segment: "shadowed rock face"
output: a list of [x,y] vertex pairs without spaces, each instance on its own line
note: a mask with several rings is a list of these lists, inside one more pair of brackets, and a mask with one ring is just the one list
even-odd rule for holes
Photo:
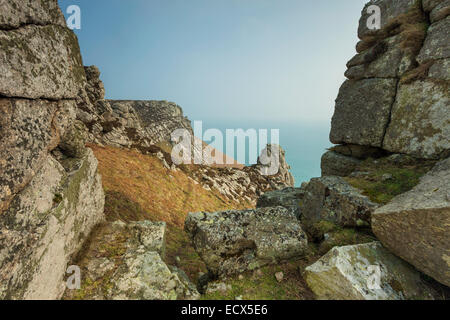
[[422,178],[420,184],[412,190],[395,198],[392,202],[376,210],[372,217],[372,227],[375,234],[387,248],[419,269],[445,285],[450,286],[450,191],[449,187],[450,175],[450,158],[439,163],[432,171]]
[[211,272],[216,275],[221,276],[231,275],[243,272],[247,270],[253,270],[269,264],[274,264],[295,257],[301,257],[307,251],[307,241],[306,236],[293,213],[282,207],[272,207],[241,211],[228,211],[212,213],[189,213],[185,223],[185,229],[190,235],[196,250]]
[[309,286],[319,299],[346,300],[393,300],[416,299],[433,299],[436,293],[422,281],[419,273],[412,267],[386,250],[378,241],[372,243],[334,248],[314,264],[306,268],[304,275]]
[[64,18],[56,0],[41,1],[21,0],[1,1],[0,26],[0,87],[0,172],[0,299],[58,299],[65,289],[64,276],[68,262],[79,249],[95,224],[103,219],[104,196],[100,178],[97,172],[97,161],[90,150],[86,150],[83,136],[78,133],[84,129],[74,125],[78,92],[83,87],[86,80],[77,40],[72,31],[66,28]]

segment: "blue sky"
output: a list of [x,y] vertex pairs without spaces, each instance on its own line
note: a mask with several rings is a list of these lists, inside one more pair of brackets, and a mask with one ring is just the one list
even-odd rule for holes
[[333,113],[334,103],[339,87],[344,79],[345,64],[355,53],[357,26],[361,11],[366,0],[318,0],[314,1],[292,0],[59,0],[63,12],[71,4],[79,5],[82,13],[82,29],[77,32],[85,65],[95,64],[100,68],[108,99],[153,99],[174,101],[180,105],[191,120],[221,119],[225,121],[266,120],[328,124]]

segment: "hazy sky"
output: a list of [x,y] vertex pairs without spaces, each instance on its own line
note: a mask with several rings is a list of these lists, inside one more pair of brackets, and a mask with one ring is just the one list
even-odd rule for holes
[[101,70],[107,97],[113,99],[150,99],[174,101],[180,105],[191,120],[222,119],[226,121],[238,119],[293,121],[329,122],[332,114],[339,87],[344,79],[345,64],[354,55],[358,22],[365,0],[132,0],[59,0],[63,12],[71,4],[80,5],[82,15],[82,29],[77,31],[85,65],[97,65]]

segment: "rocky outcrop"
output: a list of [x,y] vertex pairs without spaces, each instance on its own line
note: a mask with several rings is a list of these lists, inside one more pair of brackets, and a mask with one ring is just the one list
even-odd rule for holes
[[[404,153],[418,158],[433,159],[444,158],[450,148],[449,114],[446,109],[449,103],[448,82],[448,62],[450,51],[448,42],[450,5],[448,1],[424,1],[412,0],[377,0],[369,3],[364,7],[359,25],[358,34],[361,40],[357,46],[358,54],[348,62],[346,75],[349,79],[342,85],[336,103],[330,135],[331,142],[338,144],[348,144],[375,147],[396,153]],[[381,10],[381,30],[369,30],[366,24],[371,14],[367,10],[370,5],[378,5]]]
[[371,214],[379,206],[372,202],[358,190],[349,185],[345,180],[340,177],[334,176],[327,176],[320,178],[315,178],[310,181],[305,190],[305,194],[300,206],[302,214],[302,221],[305,225],[310,226],[322,220],[332,222],[342,227],[362,227],[370,225]]
[[81,247],[85,239],[95,225],[100,222],[103,217],[104,196],[100,178],[97,172],[97,161],[89,149],[86,156],[81,159],[66,158],[60,162],[50,155],[46,156],[41,167],[30,183],[14,198],[9,207],[0,217],[0,299],[56,299],[60,297],[65,289],[64,277],[68,263],[72,257]]
[[420,273],[403,261],[393,255],[378,242],[334,248],[314,264],[306,268],[304,275],[309,286],[319,299],[326,300],[393,300],[416,299],[434,299],[435,292],[425,283],[421,279]]
[[306,236],[293,213],[282,207],[272,207],[241,211],[228,211],[212,213],[190,213],[185,222],[185,229],[191,237],[194,247],[212,274],[220,276],[232,275],[248,270],[254,270],[269,264],[275,264],[281,261],[302,256],[307,251],[307,241]]
[[258,199],[257,204],[258,208],[270,207],[274,207],[281,206],[287,209],[291,212],[299,219],[301,215],[300,207],[300,203],[304,197],[305,191],[303,188],[295,188],[289,187],[284,189],[280,190],[273,191],[265,193]]
[[422,178],[419,185],[412,190],[395,198],[392,202],[376,210],[372,217],[372,227],[375,234],[387,248],[419,269],[445,285],[450,286],[450,191],[449,187],[450,175],[450,159],[441,162],[430,172]]
[[90,243],[83,260],[79,262],[83,267],[84,280],[79,290],[66,290],[66,298],[80,297],[89,300],[115,299],[120,300],[164,300],[187,299],[197,299],[199,294],[193,285],[182,271],[174,267],[168,267],[164,261],[166,224],[161,222],[140,221],[127,224],[120,222],[111,223],[103,227],[101,232],[96,234]]
[[85,148],[83,136],[78,135],[80,127],[74,124],[78,94],[86,80],[77,39],[73,32],[66,27],[64,19],[56,0],[46,1],[11,1],[2,1],[2,11],[0,15],[0,108],[2,115],[0,121],[0,298],[17,299],[55,299],[61,296],[65,287],[64,277],[67,265],[72,257],[80,248],[93,227],[103,219],[104,194],[97,171],[97,161],[90,150]]

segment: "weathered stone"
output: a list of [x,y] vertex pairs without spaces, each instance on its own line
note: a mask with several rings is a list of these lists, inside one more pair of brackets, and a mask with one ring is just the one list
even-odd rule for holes
[[431,67],[430,67],[428,75],[431,79],[432,78],[440,80],[450,81],[450,58],[446,58],[448,59],[443,59],[435,61]]
[[384,40],[378,43],[373,47],[356,55],[348,64],[349,69],[345,73],[346,77],[350,79],[377,78],[394,78],[399,77],[414,67],[414,55],[410,52],[401,48],[400,44],[402,40],[401,34]]
[[433,24],[434,23],[443,19],[447,17],[450,13],[450,0],[447,0],[443,1],[434,7],[430,14],[430,20]]
[[372,227],[375,234],[385,246],[395,254],[412,264],[417,268],[445,285],[450,286],[450,190],[449,186],[450,176],[450,158],[437,164],[435,168],[421,179],[420,183],[412,190],[395,198],[388,204],[376,210],[372,217]]
[[358,166],[361,162],[361,160],[346,156],[340,154],[332,151],[328,151],[322,156],[321,160],[321,164],[322,176],[342,176],[344,177],[350,175],[354,171],[355,171]]
[[27,24],[40,25],[56,24],[61,26],[65,26],[65,20],[63,14],[59,8],[57,0],[44,1],[28,0],[0,0],[0,6],[2,9],[0,16],[0,29],[11,29],[20,27]]
[[85,155],[86,151],[86,146],[85,146],[87,138],[87,129],[81,121],[75,120],[72,125],[65,133],[61,139],[59,146],[62,150],[64,150],[67,156],[74,158],[81,158]]
[[330,138],[331,142],[336,144],[349,143],[377,147],[381,147],[386,127],[389,121],[390,111],[396,94],[397,80],[393,79],[365,79],[356,81],[352,80],[344,82],[339,92],[333,117]]
[[265,207],[272,207],[281,206],[285,208],[294,213],[297,218],[299,218],[301,214],[299,208],[299,203],[303,198],[305,191],[301,188],[294,188],[291,187],[280,190],[278,190],[265,193],[259,198],[256,206],[260,208]]
[[14,195],[27,185],[46,160],[48,152],[58,145],[60,136],[64,134],[67,128],[74,117],[74,101],[51,102],[44,100],[0,99],[0,111],[2,115],[0,121],[0,212],[6,209],[7,205]]
[[383,148],[389,151],[399,153],[405,153],[420,158],[438,158],[445,150],[450,149],[450,114],[447,109],[450,104],[450,98],[447,85],[437,83],[430,81],[417,81],[413,83],[401,85],[398,91],[396,101],[393,107],[392,112],[391,121],[386,132]]
[[422,64],[430,60],[435,60],[439,59],[450,58],[450,43],[448,40],[450,37],[450,17],[448,17],[436,23],[433,23],[429,29],[426,37],[425,42],[417,58],[417,61]]
[[60,163],[50,156],[46,157],[42,167],[33,179],[23,191],[17,195],[6,212],[2,213],[0,224],[0,299],[59,299],[66,288],[64,278],[67,266],[71,258],[80,248],[93,227],[103,219],[104,196],[100,178],[97,172],[97,161],[90,149],[82,160],[77,160],[76,170],[66,173]]
[[334,176],[326,176],[321,178],[315,178],[311,180],[306,189],[305,195],[300,207],[302,214],[302,221],[305,225],[310,226],[317,222],[323,220],[332,222],[342,227],[357,227],[366,226],[370,224],[371,213],[379,206],[371,202],[367,197],[362,195],[359,190],[354,188],[347,183],[343,178]]
[[381,157],[385,155],[385,151],[379,148],[367,146],[350,144],[346,144],[344,145],[337,145],[331,148],[330,150],[339,154],[350,157],[362,160],[369,158],[377,158]]
[[223,276],[235,274],[248,270],[253,270],[269,264],[274,264],[291,258],[303,256],[307,248],[307,241],[306,236],[294,214],[282,207],[263,208],[241,211],[228,211],[212,213],[190,213],[185,222],[185,229],[189,234],[196,250],[211,272],[216,275]]
[[358,35],[360,39],[362,39],[367,36],[373,35],[377,35],[379,32],[379,30],[372,30],[368,29],[367,24],[368,21],[373,12],[368,12],[368,8],[372,5],[376,5],[380,8],[381,16],[381,29],[382,29],[395,19],[401,15],[406,13],[415,8],[419,8],[420,4],[420,0],[378,0],[374,1],[371,1],[367,3],[362,11],[362,15],[359,22]]
[[393,255],[378,242],[334,248],[314,264],[306,268],[304,274],[307,284],[316,295],[318,299],[325,300],[393,300],[416,299],[434,299],[435,291],[421,280],[420,274],[412,267],[405,262]]
[[76,98],[79,91],[82,87],[85,80],[85,75],[77,39],[74,33],[69,28],[54,25],[44,26],[35,26],[31,25],[9,31],[0,31],[0,94],[9,97],[28,98],[35,99],[42,98],[51,99]]
[[422,0],[422,6],[424,11],[429,13],[430,12],[437,6],[441,3],[447,0]]

